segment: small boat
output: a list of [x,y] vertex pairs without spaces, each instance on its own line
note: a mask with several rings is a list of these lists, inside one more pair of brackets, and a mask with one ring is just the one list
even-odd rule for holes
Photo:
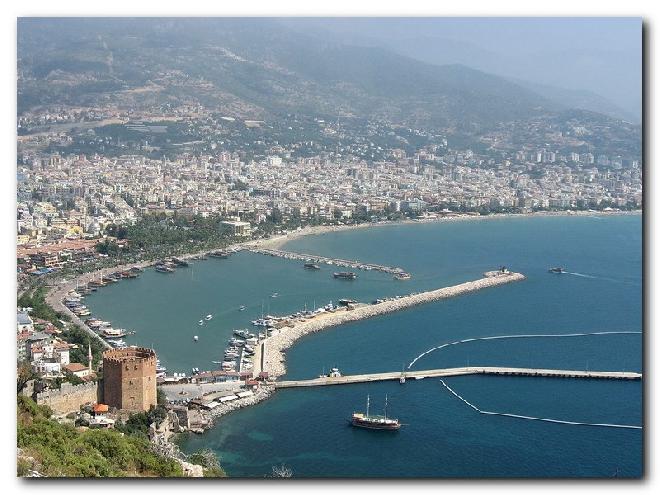
[[199,338],[196,334],[193,338],[194,341],[198,341],[199,339]]
[[244,339],[248,337],[249,337],[250,333],[246,330],[244,329],[240,329],[242,330],[234,330],[233,332],[235,335]]
[[555,273],[559,274],[566,273],[566,272],[563,267],[553,267],[548,270],[549,273]]
[[279,295],[280,294],[276,292],[272,294],[269,296],[272,298],[277,298]]
[[239,311],[244,311],[246,308],[246,306],[242,305],[238,307]]
[[396,280],[407,280],[411,279],[411,275],[409,273],[403,272],[398,272],[392,277]]
[[210,314],[209,314],[205,316],[205,320],[209,321],[210,320],[214,317]]
[[101,335],[107,339],[114,339],[124,337],[128,335],[130,333],[125,330],[120,328],[118,329],[108,328],[106,328],[102,330]]
[[199,320],[198,325],[200,325],[200,326],[204,324],[204,320]]
[[120,339],[118,340],[109,340],[108,343],[114,348],[123,348],[127,347],[127,345],[125,341]]
[[348,280],[353,280],[357,278],[357,274],[353,272],[334,272],[333,275],[334,278]]
[[320,270],[320,266],[318,264],[312,263],[305,263],[304,266],[305,269],[316,270]]
[[172,273],[176,270],[175,269],[166,265],[157,265],[155,268],[156,271],[163,273]]

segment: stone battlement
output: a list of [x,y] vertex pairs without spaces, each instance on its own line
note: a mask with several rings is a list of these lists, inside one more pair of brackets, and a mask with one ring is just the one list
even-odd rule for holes
[[49,389],[35,394],[36,404],[49,406],[55,414],[65,414],[79,411],[81,406],[88,403],[98,402],[98,386],[96,382],[91,382],[75,385],[66,382],[61,384],[61,389]]
[[155,363],[156,354],[154,350],[152,349],[141,347],[128,347],[130,348],[108,350],[103,353],[103,358],[104,362],[116,363],[118,364],[126,362],[149,360],[153,359]]

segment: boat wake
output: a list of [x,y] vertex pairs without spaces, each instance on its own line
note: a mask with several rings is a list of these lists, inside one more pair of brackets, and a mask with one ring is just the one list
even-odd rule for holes
[[600,278],[595,276],[580,273],[574,272],[567,272],[568,274],[580,277],[595,279]]
[[642,334],[638,331],[604,331],[600,332],[578,333],[550,334],[522,334],[504,335],[484,337],[472,338],[465,339],[444,344],[432,348],[422,353],[410,362],[407,368],[411,369],[416,362],[425,356],[435,351],[441,350],[446,347],[477,341],[498,340],[520,338],[549,338],[572,337],[592,336],[603,335]]
[[592,423],[568,421],[549,418],[542,418],[509,413],[495,412],[482,410],[462,397],[441,379],[440,380],[441,384],[452,394],[474,410],[480,414],[496,416],[501,416],[527,420],[547,422],[561,424],[583,426],[608,427],[612,428],[635,429],[642,429],[643,426],[603,423]]

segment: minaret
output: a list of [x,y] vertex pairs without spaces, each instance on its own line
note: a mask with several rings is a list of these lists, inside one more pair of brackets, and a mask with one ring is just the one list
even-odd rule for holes
[[88,364],[90,372],[92,372],[92,355],[91,346],[91,342],[88,342]]

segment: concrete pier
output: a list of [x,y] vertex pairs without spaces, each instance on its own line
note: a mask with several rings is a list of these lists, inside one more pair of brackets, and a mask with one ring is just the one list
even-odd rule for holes
[[564,370],[550,369],[497,367],[463,367],[459,368],[452,368],[398,372],[391,372],[340,376],[342,377],[323,377],[307,380],[297,380],[274,382],[276,388],[306,387],[349,384],[393,380],[398,380],[403,376],[408,380],[441,377],[447,377],[467,375],[479,375],[525,376],[540,377],[598,379],[638,380],[642,379],[642,373],[631,372]]
[[410,274],[406,272],[401,268],[397,267],[392,267],[371,263],[366,263],[355,260],[347,260],[335,258],[331,258],[318,255],[291,252],[275,249],[252,247],[248,249],[250,252],[289,259],[298,260],[306,262],[324,264],[363,270],[371,270],[378,271],[394,275],[410,277]]

